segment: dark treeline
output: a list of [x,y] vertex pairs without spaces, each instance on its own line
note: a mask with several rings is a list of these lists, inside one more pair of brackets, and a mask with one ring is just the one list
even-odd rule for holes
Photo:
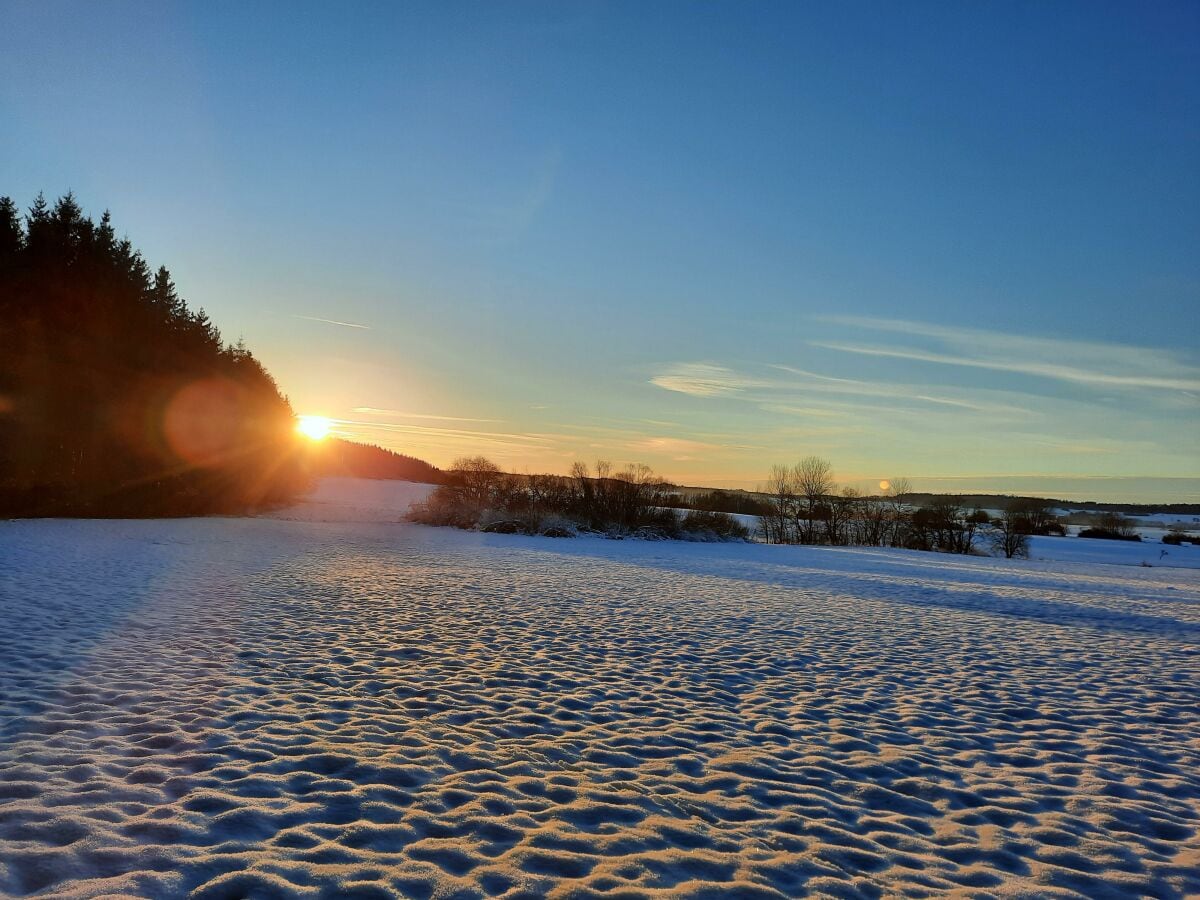
[[441,470],[425,461],[374,445],[362,444],[331,437],[315,445],[307,450],[311,472],[320,476],[328,476],[399,480],[431,484],[440,484],[444,477]]
[[1200,504],[1175,503],[1161,504],[1110,503],[1097,501],[1073,501],[1051,498],[988,494],[965,494],[957,495],[914,493],[911,498],[915,504],[924,505],[937,499],[952,496],[964,506],[1003,509],[1013,502],[1035,501],[1057,509],[1100,513],[1111,512],[1130,516],[1141,515],[1200,515]]
[[746,492],[713,490],[689,493],[677,489],[666,504],[677,508],[723,512],[727,513],[760,516],[767,514],[771,506],[759,498]]
[[412,508],[409,518],[422,523],[497,532],[536,534],[563,537],[581,531],[606,534],[611,537],[633,536],[654,539],[726,540],[748,538],[748,530],[727,513],[692,509],[682,514],[670,506],[677,502],[674,486],[657,477],[648,466],[636,464],[616,472],[608,462],[598,462],[594,471],[577,462],[569,475],[513,475],[505,473],[484,457],[457,459],[429,500]]
[[242,344],[227,345],[203,311],[192,311],[178,294],[166,267],[153,271],[128,239],[118,238],[107,211],[98,224],[86,217],[70,193],[50,207],[40,195],[24,217],[9,198],[0,199],[0,461],[0,515],[158,516],[240,511],[286,500],[303,485],[305,477],[296,457],[292,410],[267,371]]
[[[1094,522],[1101,514],[1114,513],[1126,516],[1200,516],[1200,504],[1177,503],[1159,504],[1109,503],[1097,501],[1069,501],[1060,499],[1004,494],[950,494],[913,491],[908,496],[908,501],[916,507],[929,506],[940,501],[952,501],[968,509],[981,508],[1003,510],[1014,504],[1035,503],[1053,509],[1068,511],[1063,517],[1075,516],[1079,521],[1072,520],[1073,524]],[[731,498],[738,508],[726,511],[759,515],[754,509],[762,509],[767,500],[763,491],[724,491],[693,487],[679,488],[680,496],[679,506],[685,507],[693,503],[699,508],[717,508],[708,506],[707,497]],[[881,498],[886,495],[873,495]]]

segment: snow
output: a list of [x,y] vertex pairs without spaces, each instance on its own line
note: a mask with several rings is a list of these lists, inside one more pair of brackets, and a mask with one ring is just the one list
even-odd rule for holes
[[266,517],[295,521],[324,522],[400,522],[412,503],[424,500],[435,489],[434,485],[401,481],[332,477],[320,479],[314,491],[298,504],[266,514]]
[[1200,569],[1200,547],[1193,545],[1168,545],[1161,543],[1161,531],[1156,538],[1147,535],[1139,542],[1077,537],[1037,536],[1031,538],[1030,558],[1085,564],[1149,566]]
[[1079,897],[1200,893],[1200,574],[1194,569],[1132,563],[1080,539],[1036,539],[1035,554],[1104,553],[1104,558],[1006,560],[875,549],[557,539],[477,534],[394,522],[421,490],[401,483],[329,484],[300,508],[257,519],[0,521],[0,895],[477,897],[482,896],[888,896],[939,893]]

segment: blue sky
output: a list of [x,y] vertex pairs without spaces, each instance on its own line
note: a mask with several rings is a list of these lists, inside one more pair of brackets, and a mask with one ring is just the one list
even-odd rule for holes
[[334,417],[342,432],[446,464],[462,453],[484,452],[511,469],[563,471],[577,458],[645,462],[680,482],[753,486],[774,463],[823,454],[847,484],[907,475],[920,487],[1043,491],[1061,496],[1200,500],[1200,12],[1196,3],[626,4],[65,4],[0,2],[0,190],[22,203],[71,189],[95,215],[106,207],[153,264],[168,264],[185,298],[206,308],[230,340],[243,335],[302,413]]

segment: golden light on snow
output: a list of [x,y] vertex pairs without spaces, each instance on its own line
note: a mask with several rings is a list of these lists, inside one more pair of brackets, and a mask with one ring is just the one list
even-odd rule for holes
[[882,491],[887,491],[890,487],[890,483],[887,479],[879,481],[879,489]]
[[297,428],[298,432],[311,440],[318,441],[328,436],[332,425],[331,420],[325,417],[308,415],[298,416]]

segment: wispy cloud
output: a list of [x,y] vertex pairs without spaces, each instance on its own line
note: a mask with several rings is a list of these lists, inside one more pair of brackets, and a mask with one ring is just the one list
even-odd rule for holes
[[293,317],[299,319],[348,328],[370,330],[371,326],[363,324],[347,322],[319,317],[304,315],[294,314]]
[[765,411],[793,416],[827,418],[845,418],[849,413],[843,409],[836,409],[813,406],[803,406],[784,403],[763,403],[760,407]]
[[811,346],[864,355],[1011,372],[1032,375],[1095,386],[1133,387],[1184,390],[1200,390],[1200,379],[1167,378],[1151,375],[1122,374],[1082,369],[1069,366],[1034,361],[1029,359],[1015,360],[1001,360],[965,357],[917,350],[813,341]]
[[422,457],[443,466],[456,457],[482,454],[495,459],[503,465],[518,465],[530,459],[558,453],[564,445],[552,436],[519,432],[475,430],[409,423],[354,420],[335,420],[333,424],[337,433],[353,440],[379,444],[401,452]]
[[463,447],[470,447],[472,442],[512,444],[530,447],[538,447],[554,442],[555,436],[521,432],[504,432],[442,427],[396,422],[362,421],[339,419],[333,419],[333,424],[348,430],[370,431],[374,430],[395,432],[431,438],[446,438]]
[[626,428],[586,423],[561,424],[546,432],[473,429],[467,424],[456,428],[453,423],[481,421],[456,417],[408,414],[412,418],[447,421],[396,421],[403,416],[386,417],[390,410],[372,407],[355,408],[365,419],[335,419],[332,423],[339,434],[378,442],[409,453],[426,452],[445,457],[484,453],[508,464],[526,462],[532,457],[543,460],[580,457],[592,451],[619,464],[645,460],[659,465],[664,461],[684,462],[732,457],[744,451],[764,449],[745,442],[745,437],[682,430],[673,434],[649,432],[643,427]]
[[630,449],[663,454],[707,454],[755,449],[746,445],[725,444],[677,437],[654,436],[635,441],[628,445]]
[[[596,435],[621,441],[632,441],[653,438],[662,431],[649,432],[642,426],[650,420],[605,420],[617,423],[617,425],[605,425],[589,423],[560,423],[555,426],[571,432],[579,432]],[[725,446],[742,439],[744,435],[698,429],[685,429],[675,423],[668,424],[676,429],[674,437],[686,436],[690,439],[709,442],[714,446]],[[618,427],[624,421],[631,427]]]
[[891,382],[867,381],[827,376],[785,365],[774,365],[770,367],[796,376],[799,380],[776,384],[777,389],[801,389],[806,392],[901,401],[916,401],[921,403],[953,407],[991,415],[1009,415],[1028,416],[1028,411],[1020,406],[975,399],[956,398],[930,392],[928,385],[913,385]]
[[1135,346],[1038,337],[888,319],[845,316],[823,316],[820,321],[864,330],[905,335],[931,343],[934,347],[884,346],[856,342],[812,341],[811,345],[841,352],[946,365],[1016,373],[1100,388],[1149,389],[1183,391],[1200,391],[1200,368],[1186,363],[1167,351]]
[[354,407],[353,412],[365,415],[426,420],[461,422],[492,423],[500,421],[496,419],[463,417],[412,413],[396,410],[371,407]]
[[[1035,415],[1016,402],[1001,402],[994,398],[1003,394],[983,389],[961,390],[953,397],[944,389],[936,393],[932,386],[839,378],[781,364],[765,365],[763,374],[756,375],[709,363],[679,363],[668,366],[649,381],[662,389],[704,398],[728,397],[754,404],[765,411],[801,416],[836,416],[859,412],[911,412],[916,407],[946,407],[998,417],[1027,419]],[[890,401],[890,406],[866,405],[863,400]]]
[[650,379],[652,384],[667,390],[699,397],[712,397],[736,395],[750,388],[771,386],[769,382],[748,377],[726,367],[705,363],[682,363],[674,365]]
[[1100,446],[1093,444],[1078,442],[1074,443],[1053,441],[1035,440],[1031,442],[1038,446],[1045,447],[1055,452],[1073,455],[1114,454],[1122,453],[1122,449],[1112,446]]
[[[640,420],[604,420],[616,422],[628,421],[631,427],[590,423],[560,423],[554,426],[565,430],[554,436],[565,443],[587,448],[609,456],[620,462],[644,461],[657,463],[665,459],[676,461],[689,461],[699,459],[732,458],[747,451],[762,451],[764,446],[748,441],[755,435],[721,433],[685,428],[674,422]],[[665,433],[660,427],[672,427],[674,433]],[[657,430],[647,431],[645,424],[655,425]]]

